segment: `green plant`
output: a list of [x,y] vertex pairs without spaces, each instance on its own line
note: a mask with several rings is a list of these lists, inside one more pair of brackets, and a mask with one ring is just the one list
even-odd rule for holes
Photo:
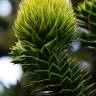
[[78,6],[78,13],[80,14],[77,15],[78,23],[79,26],[81,31],[82,31],[83,34],[81,36],[82,47],[86,49],[84,50],[88,50],[87,53],[90,53],[91,58],[88,58],[91,63],[91,66],[94,68],[94,71],[96,67],[94,63],[93,65],[92,63],[96,62],[95,58],[95,54],[96,50],[95,51],[96,45],[96,31],[95,33],[96,29],[96,18],[95,20],[96,16],[96,1],[94,0],[86,0]]
[[76,13],[78,12],[78,5],[82,2],[84,2],[84,0],[70,0],[72,3],[73,8]]
[[82,70],[79,65],[79,60],[78,60],[70,55],[69,50],[71,46],[72,41],[76,39],[75,37],[76,33],[77,26],[74,14],[71,5],[67,5],[66,0],[26,0],[21,3],[20,8],[17,19],[16,19],[14,27],[15,34],[18,40],[17,44],[13,48],[12,50],[13,60],[14,63],[19,63],[22,65],[24,72],[29,79],[30,77],[29,83],[26,84],[32,89],[29,93],[30,95],[43,96],[90,96],[94,95],[95,91],[95,89],[93,89],[94,85],[95,84],[88,85],[88,82],[91,77],[91,76],[87,74],[89,73],[83,74]]
[[94,34],[96,34],[95,29],[96,31],[96,18],[95,20],[96,16],[96,1],[94,0],[88,1],[90,0],[85,0],[85,2],[80,4],[78,8],[79,9],[78,12],[79,10],[79,15],[77,16],[80,22],[79,21],[79,25],[82,29],[83,28],[90,34],[96,35]]

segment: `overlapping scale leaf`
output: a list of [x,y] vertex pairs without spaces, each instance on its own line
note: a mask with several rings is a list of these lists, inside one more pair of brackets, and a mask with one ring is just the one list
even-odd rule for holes
[[[32,91],[31,95],[37,94],[37,96],[39,96],[40,92],[41,93],[43,94],[40,96],[56,96],[60,95],[73,96],[83,96],[82,93],[85,96],[90,96],[92,95],[87,95],[92,93],[92,88],[94,84],[91,86],[87,86],[87,81],[89,81],[91,76],[89,78],[87,75],[83,76],[82,71],[79,66],[78,61],[74,60],[76,59],[71,59],[68,53],[68,50],[63,51],[63,52],[59,49],[60,52],[54,48],[54,52],[53,50],[52,55],[49,56],[49,59],[44,58],[40,59],[42,58],[39,56],[38,57],[30,56],[30,54],[26,56],[26,52],[23,53],[22,57],[18,56],[21,58],[21,61],[19,61],[22,65],[24,69],[25,72],[27,72],[27,76],[31,78],[31,82],[29,83],[28,84],[29,88],[31,86],[32,88],[31,93]],[[59,57],[61,53],[61,57],[59,58],[57,58],[59,54]],[[14,60],[18,60],[14,58]],[[44,55],[43,53],[41,56]],[[46,95],[44,93],[45,91]],[[35,59],[32,58],[34,57]],[[46,92],[47,90],[47,94]],[[87,78],[84,78],[85,77]]]
[[[42,48],[44,44],[51,42],[57,38],[60,43],[63,39],[65,43],[73,39],[74,33],[76,29],[75,18],[73,18],[74,14],[72,10],[72,7],[67,4],[66,1],[67,0],[45,0],[29,0],[31,1],[25,0],[20,6],[20,11],[18,13],[18,17],[15,23],[15,25],[14,27],[15,33],[18,39],[22,40],[26,40],[34,44],[39,48]],[[69,12],[66,12],[67,11]]]
[[89,31],[89,34],[96,35],[96,31],[95,33],[96,27],[96,1],[94,0],[85,0],[84,3],[81,3],[78,8],[79,14],[78,13],[77,17],[79,21],[79,25],[82,27],[80,28],[84,28],[88,33]]
[[31,88],[31,91],[27,94],[30,94],[30,96],[35,96],[33,95],[40,96],[88,96],[89,92],[91,94],[92,92],[87,91],[86,87],[88,86],[85,82],[88,80],[83,77],[82,70],[80,69],[78,60],[76,59],[71,58],[71,57],[68,50],[73,39],[74,40],[75,39],[76,27],[76,23],[73,11],[71,5],[67,5],[66,0],[24,0],[20,5],[20,10],[18,13],[17,19],[16,19],[14,27],[15,34],[18,40],[17,44],[16,45],[12,50],[13,60],[14,63],[19,63],[22,65],[24,72],[27,75],[25,76],[31,79],[27,82],[27,86]]
[[[77,16],[78,22],[79,28],[80,26],[81,42],[81,46],[80,51],[81,53],[79,54],[82,54],[83,50],[84,51],[86,55],[84,55],[83,59],[86,61],[90,62],[92,69],[93,70],[95,70],[96,68],[95,63],[92,62],[95,62],[95,59],[93,55],[95,55],[94,52],[95,54],[96,44],[96,0],[85,0],[83,4],[82,2],[78,7],[79,14]],[[88,55],[87,53],[89,53],[89,57]],[[92,56],[91,54],[92,52]],[[81,56],[80,58],[82,58]]]
[[83,0],[67,0],[72,3],[73,8],[76,13],[78,13],[78,5],[83,2],[85,1]]

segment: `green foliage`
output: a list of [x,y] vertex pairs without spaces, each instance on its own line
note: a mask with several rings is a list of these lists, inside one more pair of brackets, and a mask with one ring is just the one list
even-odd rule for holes
[[71,0],[74,10],[77,11],[77,8],[80,3],[84,1],[85,0]]
[[71,45],[70,45],[73,40],[75,40],[76,30],[76,22],[73,11],[71,5],[67,5],[66,0],[26,0],[21,3],[20,8],[17,19],[16,19],[14,27],[15,34],[18,40],[18,41],[15,47],[14,46],[12,50],[13,58],[13,62],[22,64],[22,65],[24,72],[29,79],[30,77],[29,83],[26,84],[31,88],[31,92],[28,93],[32,96],[36,95],[37,96],[87,96],[92,96],[95,92],[95,90],[93,90],[94,84],[92,84],[88,86],[88,81],[90,80],[91,76],[87,74],[83,74],[82,71],[79,66],[79,62],[76,58],[72,58],[69,53],[69,49]]
[[[84,50],[88,50],[91,51],[86,53],[90,53],[91,52],[93,56],[92,57],[90,61],[94,62],[96,62],[96,61],[94,61],[94,59],[95,55],[94,55],[96,51],[95,52],[96,46],[96,1],[94,0],[85,0],[83,4],[82,2],[78,7],[78,12],[79,14],[77,16],[78,22],[78,26],[79,24],[80,29],[83,33],[81,38],[83,39],[81,39],[82,43],[82,47],[87,49]],[[93,65],[96,65],[96,64],[94,64],[92,65],[91,63],[92,67],[96,68],[96,66]],[[93,57],[93,61],[92,59]]]
[[78,18],[80,22],[79,23],[79,27],[80,25],[82,29],[83,27],[88,33],[89,31],[89,34],[95,35],[96,34],[95,29],[96,31],[96,18],[95,20],[96,16],[96,1],[94,0],[88,1],[90,0],[86,0],[85,2],[80,4],[79,9],[79,13]]

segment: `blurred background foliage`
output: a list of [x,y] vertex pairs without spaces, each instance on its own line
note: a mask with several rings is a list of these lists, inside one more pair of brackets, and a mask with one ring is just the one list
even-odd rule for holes
[[8,54],[10,51],[10,46],[14,45],[14,41],[16,40],[13,34],[12,27],[15,17],[16,19],[16,14],[18,9],[18,5],[20,1],[21,0],[0,0],[0,7],[1,5],[0,10],[0,56]]
[[96,54],[95,56],[96,48],[96,0],[70,0],[72,1],[73,9],[74,7],[74,12],[76,13],[78,28],[78,33],[79,37],[78,35],[79,38],[77,42],[79,42],[77,46],[79,45],[78,50],[75,51],[76,55],[77,57],[78,55],[80,59],[86,62],[91,64],[91,66],[94,70],[95,72],[96,67],[96,63],[95,65],[96,59]]
[[[12,27],[14,20],[15,20],[18,8],[18,3],[19,5],[20,0],[0,0],[0,57],[9,55],[10,51],[10,49],[15,43],[16,39],[13,33]],[[0,79],[0,96],[24,96],[23,93],[24,93],[23,89],[23,85],[22,80],[17,82],[17,85],[9,85],[11,86],[7,88],[1,81]]]
[[91,69],[92,77],[92,82],[96,82],[96,0],[70,0],[72,1],[73,9],[74,7],[74,12],[76,13],[78,28],[78,32],[79,36],[78,36],[79,38],[77,42],[80,42],[78,43],[79,45],[78,51],[77,49],[74,53],[77,58],[78,56],[82,64],[82,68],[83,67],[85,68],[83,69],[87,71]]
[[[96,1],[94,0],[70,0],[72,3],[74,11],[76,14],[78,25],[78,35],[79,39],[75,42],[73,43],[72,50],[72,54],[77,57],[81,60],[81,63],[82,67],[85,71],[91,69],[88,67],[92,67],[92,69],[93,78],[92,82],[96,81],[96,74],[95,76],[96,70],[96,38],[96,31],[95,33],[96,25]],[[16,39],[13,32],[12,27],[14,21],[16,17],[18,9],[18,5],[20,2],[20,0],[0,0],[0,5],[2,1],[6,1],[10,2],[12,10],[9,12],[9,14],[2,15],[1,12],[2,7],[0,10],[0,56],[8,55],[9,52],[10,54],[10,49],[15,43]],[[5,90],[3,94],[0,93],[0,96],[25,96],[26,90],[25,92],[24,83],[25,83],[24,80],[22,80],[18,82],[17,85],[11,86],[9,87],[11,88],[7,88],[2,84],[1,83],[3,82],[0,82],[0,85],[2,85],[4,90]],[[28,96],[27,94],[26,96]],[[3,6],[4,8],[4,5]]]

